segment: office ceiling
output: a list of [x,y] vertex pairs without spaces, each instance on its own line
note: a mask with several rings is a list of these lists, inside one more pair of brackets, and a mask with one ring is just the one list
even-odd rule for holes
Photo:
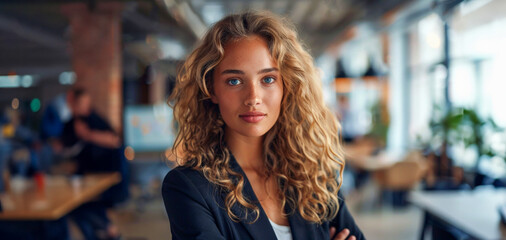
[[[386,13],[400,8],[414,0],[279,0],[244,0],[240,1],[226,0],[158,0],[134,1],[122,0],[124,7],[122,14],[122,42],[124,57],[129,59],[124,62],[140,62],[147,65],[162,58],[169,59],[182,59],[211,24],[227,14],[253,9],[257,10],[266,9],[289,18],[295,23],[301,37],[314,56],[318,56],[337,40],[346,28],[358,22],[368,22],[376,26]],[[47,77],[56,76],[63,71],[71,71],[71,61],[68,44],[69,30],[68,20],[60,10],[61,5],[70,2],[84,2],[91,8],[103,1],[95,0],[18,0],[13,3],[0,3],[0,76],[14,72],[18,74],[36,74]],[[160,46],[155,50],[163,53],[153,53],[153,49],[146,46],[147,38],[156,39]]]

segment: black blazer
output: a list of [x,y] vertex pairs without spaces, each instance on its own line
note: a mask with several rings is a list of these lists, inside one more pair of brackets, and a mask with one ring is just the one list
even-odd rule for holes
[[[233,170],[242,174],[245,180],[243,191],[244,196],[256,204],[260,210],[260,216],[256,222],[251,223],[255,216],[254,214],[249,214],[247,219],[236,223],[228,217],[224,202],[225,193],[219,191],[218,187],[207,180],[201,172],[189,168],[179,167],[172,170],[166,175],[162,187],[162,193],[167,214],[169,218],[171,231],[173,239],[200,239],[204,240],[223,239],[239,239],[276,240],[276,236],[266,214],[259,203],[245,174],[232,155],[230,165]],[[353,219],[340,195],[340,207],[337,217],[330,222],[326,222],[320,225],[304,220],[297,211],[288,217],[293,240],[318,239],[329,240],[329,226],[335,226],[338,232],[345,228],[349,229],[352,235],[355,235],[358,240],[365,238]],[[238,216],[244,216],[244,210],[236,204],[231,210]]]

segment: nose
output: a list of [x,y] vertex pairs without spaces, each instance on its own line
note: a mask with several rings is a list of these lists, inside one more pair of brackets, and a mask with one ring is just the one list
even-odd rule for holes
[[256,85],[258,84],[250,83],[251,84],[247,84],[245,91],[246,90],[245,96],[246,96],[244,103],[246,106],[251,107],[261,104],[261,95],[260,97],[261,91],[260,86]]

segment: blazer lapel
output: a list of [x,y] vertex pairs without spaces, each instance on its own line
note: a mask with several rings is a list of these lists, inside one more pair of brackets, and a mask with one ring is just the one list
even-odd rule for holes
[[[293,214],[289,215],[288,218],[292,235],[293,240],[316,239],[330,239],[328,235],[328,222],[326,222],[321,225],[304,220],[298,211],[294,211]],[[284,210],[287,212],[291,212],[291,208],[287,205]]]
[[[241,220],[240,223],[245,227],[252,237],[253,239],[270,240],[277,240],[276,236],[267,216],[258,200],[246,175],[233,156],[231,154],[230,165],[231,169],[243,175],[244,181],[243,196],[257,206],[260,210],[260,215],[257,221],[253,222],[256,216],[257,215],[252,214],[248,214],[247,220]],[[239,204],[235,204],[231,209],[232,212],[238,216],[243,217],[245,214],[245,208],[240,207]]]
[[287,218],[289,222],[293,240],[311,239],[312,234],[311,233],[312,227],[308,222],[303,219],[297,211],[296,211]]

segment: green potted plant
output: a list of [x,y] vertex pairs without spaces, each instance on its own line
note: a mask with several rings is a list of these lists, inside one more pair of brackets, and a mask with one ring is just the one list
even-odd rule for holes
[[476,148],[478,157],[472,169],[472,173],[477,173],[480,160],[482,156],[499,156],[499,153],[494,152],[490,145],[486,144],[484,140],[486,132],[499,132],[503,131],[491,118],[485,119],[479,116],[475,110],[467,108],[453,108],[441,115],[441,108],[435,106],[435,116],[442,116],[438,119],[436,118],[430,121],[430,127],[432,135],[430,142],[430,146],[433,151],[437,151],[438,148],[441,152],[440,156],[443,161],[448,161],[447,150],[448,146],[453,146],[457,144],[463,144],[465,148],[474,147]]
[[371,106],[370,111],[372,119],[372,124],[369,132],[365,135],[375,140],[379,148],[384,148],[386,145],[387,138],[389,126],[389,120],[388,111],[386,105],[379,100]]

